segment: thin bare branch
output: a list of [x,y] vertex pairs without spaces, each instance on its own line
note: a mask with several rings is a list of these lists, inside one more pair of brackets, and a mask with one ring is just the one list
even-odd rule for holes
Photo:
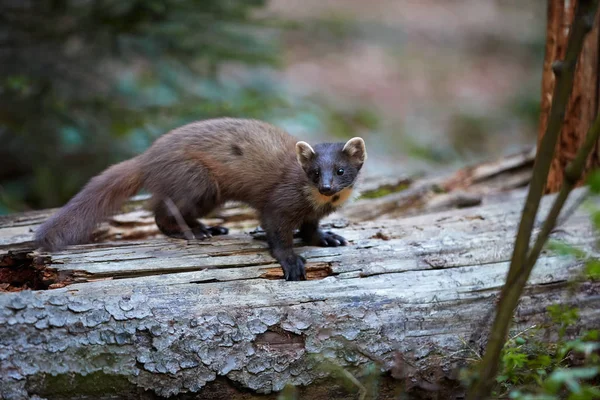
[[[470,389],[468,399],[472,400],[488,398],[498,369],[500,355],[505,342],[514,312],[537,256],[555,223],[566,198],[571,190],[570,183],[575,178],[575,183],[579,178],[580,156],[585,164],[589,151],[584,143],[578,155],[566,174],[566,181],[553,207],[531,252],[529,248],[533,227],[545,186],[554,152],[563,122],[566,107],[572,89],[577,61],[586,35],[591,30],[598,4],[598,0],[579,0],[568,42],[564,61],[557,61],[552,65],[556,76],[556,82],[551,109],[546,132],[541,141],[537,154],[530,186],[517,236],[506,282],[502,290],[494,322],[491,329],[487,347],[479,371],[479,375]],[[593,137],[598,129],[595,122],[588,135]]]
[[545,221],[533,247],[528,256],[526,265],[523,272],[529,274],[555,225],[566,200],[569,194],[573,189],[583,174],[587,159],[600,135],[600,114],[594,122],[588,133],[582,146],[578,151],[574,160],[565,170],[565,178],[560,191]]
[[187,240],[194,240],[195,238],[190,228],[182,216],[178,208],[175,204],[171,199],[167,197],[164,201],[170,212],[173,216]]

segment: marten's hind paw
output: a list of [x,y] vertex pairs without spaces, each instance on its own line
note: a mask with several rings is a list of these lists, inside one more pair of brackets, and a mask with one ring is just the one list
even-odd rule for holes
[[217,226],[211,227],[207,227],[203,225],[192,228],[192,232],[197,240],[203,240],[207,238],[211,238],[212,236],[223,235],[228,234],[228,229],[224,227]]
[[228,228],[227,228],[220,226],[212,226],[214,227],[209,227],[208,230],[213,236],[224,235],[228,234],[229,232]]

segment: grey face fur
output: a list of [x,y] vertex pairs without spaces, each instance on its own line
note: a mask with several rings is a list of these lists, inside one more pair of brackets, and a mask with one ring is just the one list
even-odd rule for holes
[[345,188],[353,185],[363,164],[367,157],[365,144],[362,138],[357,137],[351,139],[345,143],[326,143],[315,145],[313,149],[308,143],[300,141],[296,145],[297,159],[305,172],[311,183],[318,189],[321,194],[328,196],[332,196]]

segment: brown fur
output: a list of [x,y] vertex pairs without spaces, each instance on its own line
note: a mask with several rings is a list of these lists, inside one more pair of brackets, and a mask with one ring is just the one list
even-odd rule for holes
[[54,250],[64,246],[88,241],[95,226],[116,209],[130,196],[143,187],[153,195],[152,206],[156,215],[156,222],[164,233],[176,236],[177,224],[163,203],[168,198],[173,202],[192,230],[207,232],[197,220],[228,200],[242,201],[255,208],[260,216],[261,224],[266,231],[273,254],[279,261],[294,256],[292,249],[292,231],[307,221],[316,221],[332,211],[349,197],[351,188],[338,194],[334,202],[331,195],[325,202],[317,191],[314,195],[309,179],[296,158],[296,139],[280,129],[261,121],[233,119],[215,119],[188,124],[163,135],[144,153],[132,159],[113,166],[89,182],[84,189],[38,229],[36,236],[37,243],[43,248]]
[[142,183],[141,164],[140,159],[137,157],[112,166],[99,175],[90,180],[83,190],[72,199],[61,209],[36,230],[36,241],[40,247],[51,250],[56,250],[70,244],[80,243],[88,240],[97,223],[114,211],[123,202],[129,197],[135,194],[140,188]]

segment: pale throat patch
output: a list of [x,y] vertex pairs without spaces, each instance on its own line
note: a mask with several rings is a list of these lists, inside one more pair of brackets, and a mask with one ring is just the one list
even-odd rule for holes
[[343,189],[339,192],[334,195],[330,196],[326,196],[321,194],[316,187],[311,187],[310,191],[311,196],[310,197],[311,201],[316,208],[324,206],[330,204],[335,207],[339,207],[351,198],[354,191],[352,187],[347,187]]

